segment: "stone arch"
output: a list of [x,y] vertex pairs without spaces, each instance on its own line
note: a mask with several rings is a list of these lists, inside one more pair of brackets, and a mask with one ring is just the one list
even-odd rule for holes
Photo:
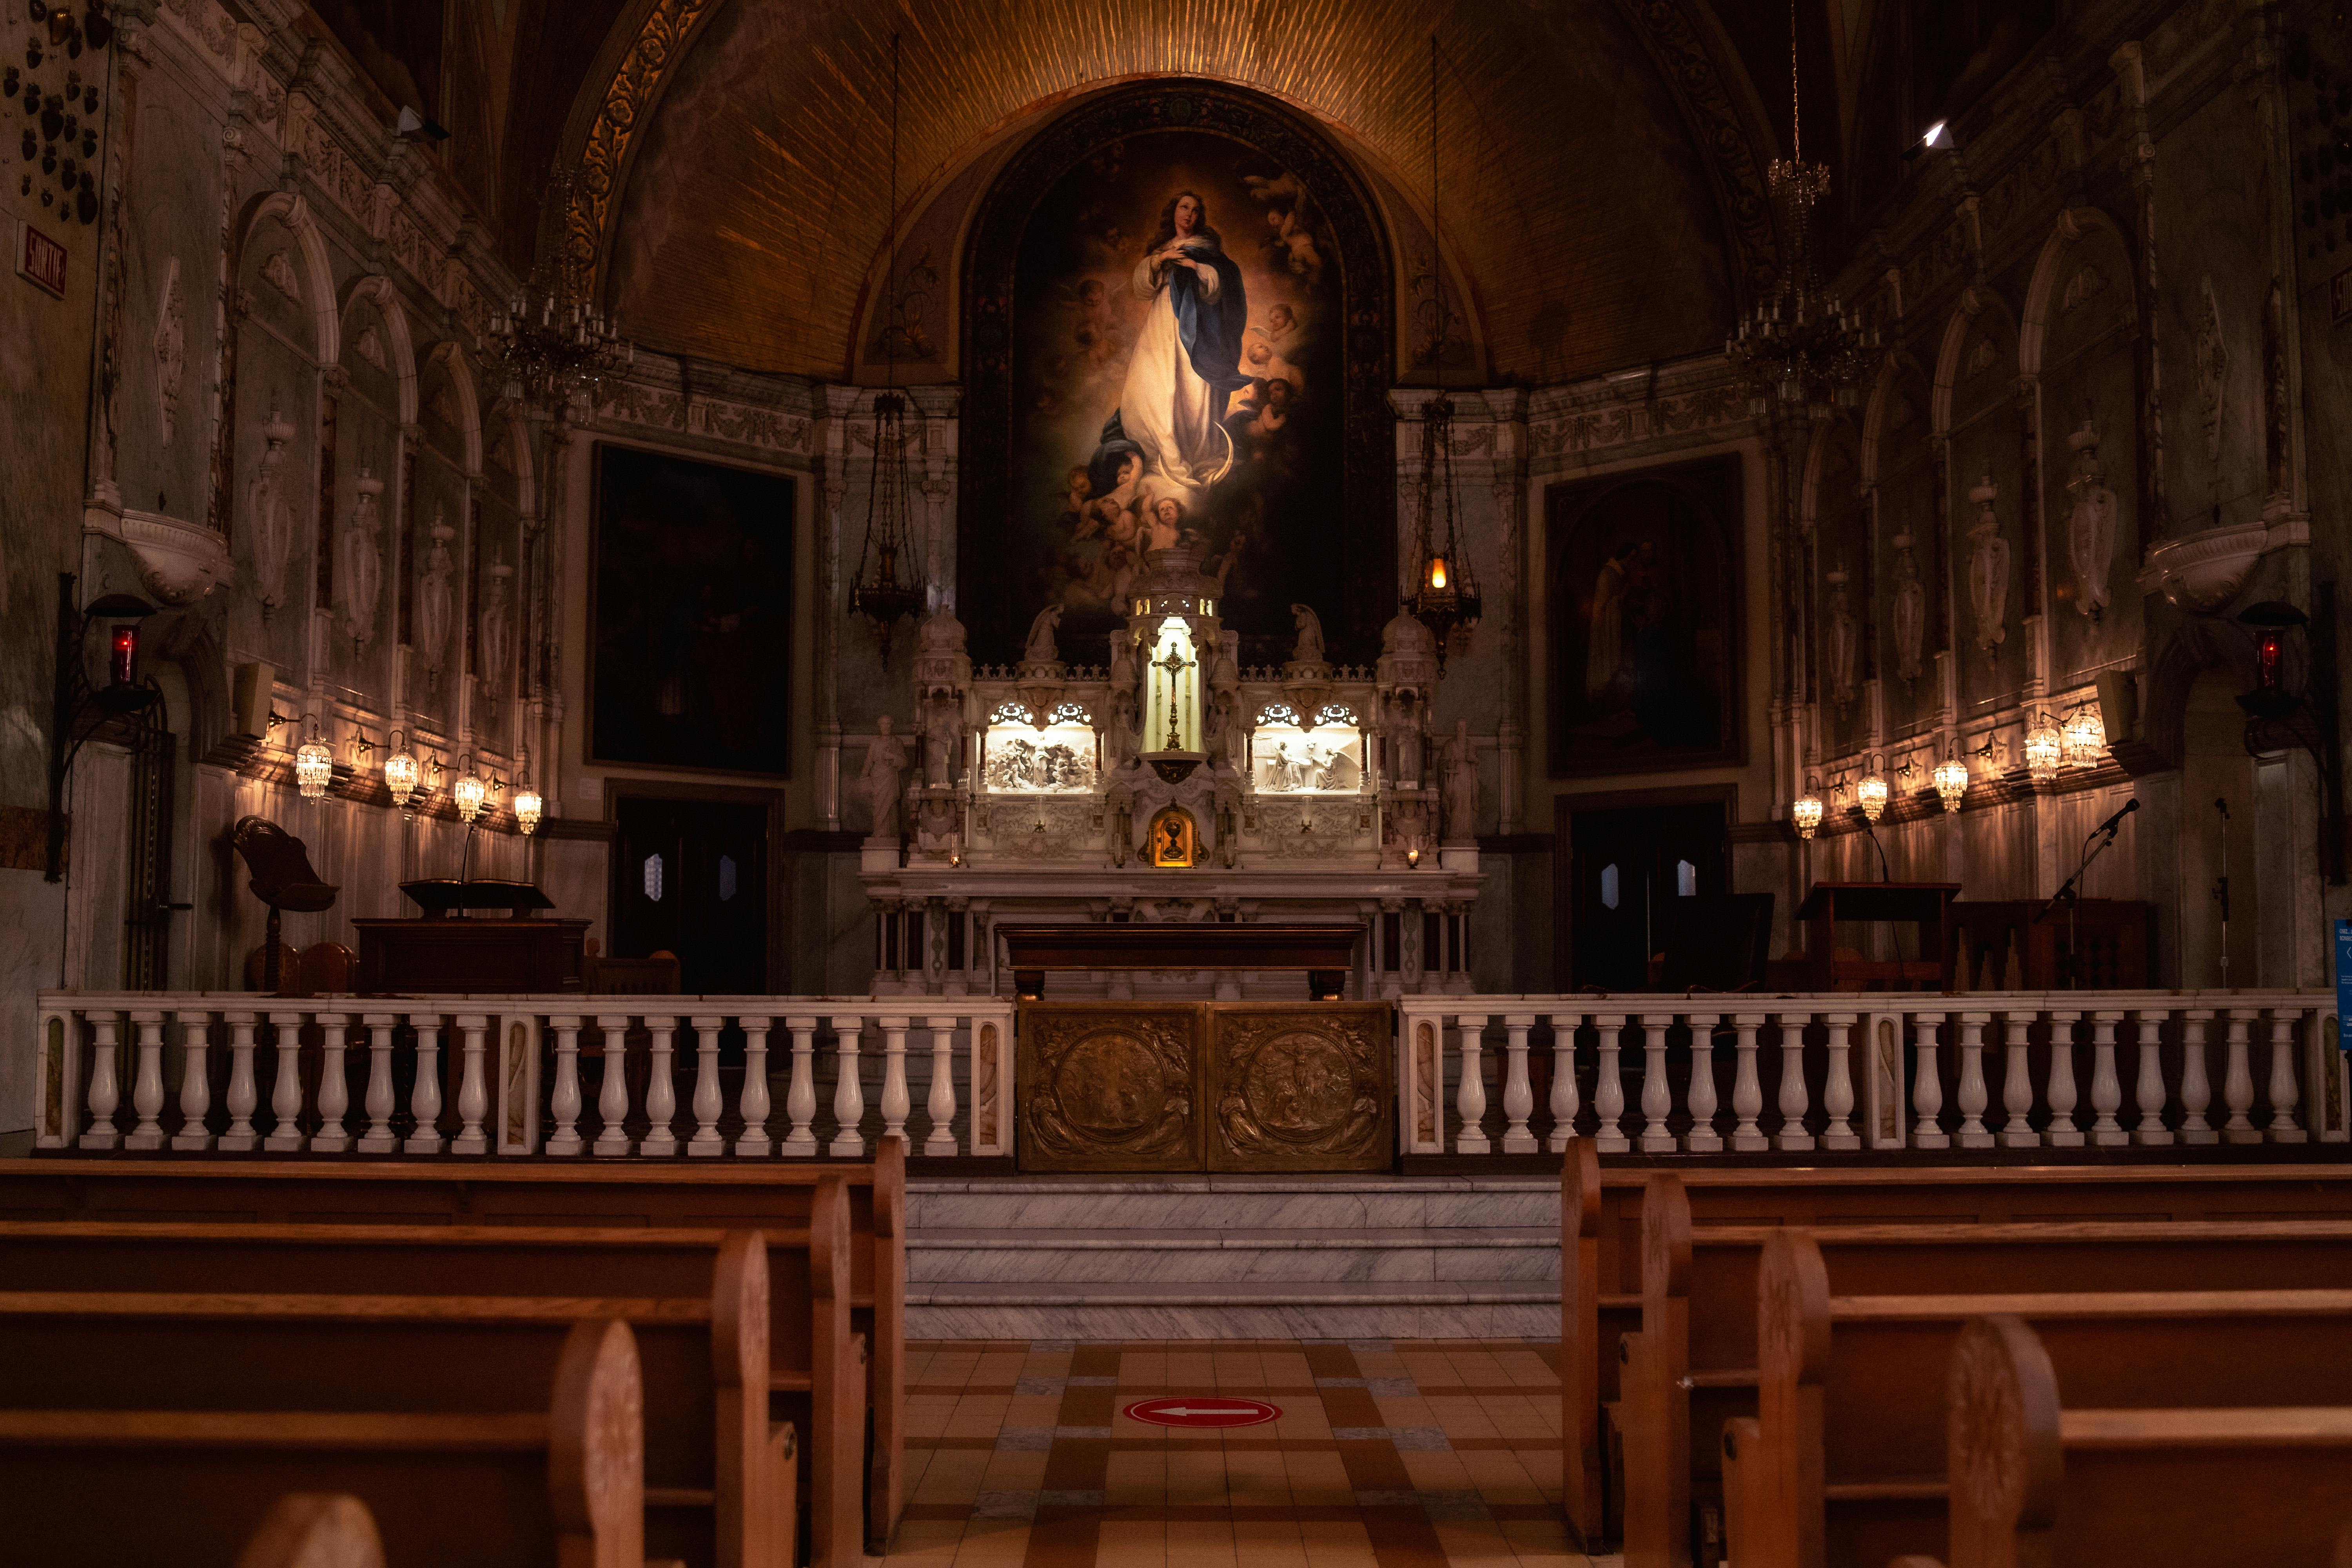
[[[1931,373],[1906,351],[1891,352],[1881,364],[1862,417],[1861,460],[1864,483],[1875,484],[1885,471],[1882,460],[1885,446],[1897,423],[1894,416],[1898,401],[1908,401],[1908,389],[1926,384],[1932,389]],[[1914,407],[1909,417],[1916,418],[1930,411]]]
[[1939,346],[1933,383],[1931,429],[1938,435],[1948,435],[1955,428],[1957,395],[1969,374],[1966,360],[1970,337],[1987,317],[2005,338],[2012,366],[2016,363],[2018,339],[2016,316],[1995,291],[1973,285],[1966,289],[1948,323]]
[[302,263],[301,279],[314,319],[313,363],[321,366],[334,365],[341,358],[340,322],[331,257],[306,200],[300,195],[280,191],[264,197],[248,211],[236,247],[240,258],[260,225],[274,220],[291,233]]
[[[502,432],[512,461],[508,470],[514,481],[514,500],[519,512],[527,519],[535,512],[536,479],[530,422],[522,404],[502,398],[492,406],[485,428]],[[486,451],[496,452],[499,443],[495,437],[487,444]]]
[[2084,242],[2096,238],[2110,241],[2135,267],[2115,282],[2123,289],[2128,315],[2137,316],[2136,250],[2128,232],[2102,208],[2083,205],[2061,211],[2053,233],[2042,247],[2025,293],[2018,348],[2020,374],[2038,377],[2043,369],[2045,342],[2051,321],[2061,307],[2063,283],[2072,276],[2067,263]]
[[373,274],[356,281],[347,294],[341,311],[347,316],[354,304],[362,300],[372,303],[383,319],[391,341],[388,350],[398,391],[397,418],[403,425],[413,425],[417,417],[417,367],[405,312],[396,289],[388,277]]
[[460,416],[456,425],[462,440],[466,474],[478,478],[483,470],[482,422],[471,370],[461,348],[455,340],[446,340],[435,346],[426,356],[425,371],[436,371],[446,378],[453,390]]

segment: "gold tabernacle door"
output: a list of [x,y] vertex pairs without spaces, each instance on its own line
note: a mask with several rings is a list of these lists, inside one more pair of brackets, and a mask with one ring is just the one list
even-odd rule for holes
[[1016,1150],[1020,1169],[1038,1173],[1333,1173],[1390,1170],[1395,1159],[1392,1014],[1387,1003],[1230,1003],[1031,1002],[1021,1005],[1018,1033],[1019,1114]]

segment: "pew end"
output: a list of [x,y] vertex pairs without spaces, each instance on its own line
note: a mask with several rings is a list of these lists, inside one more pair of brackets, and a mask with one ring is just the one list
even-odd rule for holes
[[1568,1521],[1579,1543],[1588,1550],[1598,1547],[1605,1530],[1606,1471],[1601,1430],[1603,1348],[1599,1344],[1599,1245],[1601,1213],[1601,1175],[1593,1140],[1570,1137],[1563,1159],[1560,1215],[1562,1285],[1560,1360],[1563,1500]]
[[270,1506],[237,1559],[237,1568],[385,1568],[382,1542],[373,1516],[363,1503],[349,1494],[297,1493],[282,1495]]

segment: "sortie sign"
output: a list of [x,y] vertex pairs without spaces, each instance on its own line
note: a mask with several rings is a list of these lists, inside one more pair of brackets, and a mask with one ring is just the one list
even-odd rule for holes
[[1224,1428],[1248,1426],[1274,1421],[1282,1414],[1277,1405],[1254,1399],[1198,1395],[1171,1395],[1137,1402],[1125,1407],[1124,1413],[1130,1420],[1177,1428]]

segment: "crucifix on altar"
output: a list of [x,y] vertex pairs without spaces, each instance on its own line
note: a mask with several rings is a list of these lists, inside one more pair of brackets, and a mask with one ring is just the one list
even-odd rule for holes
[[1198,658],[1188,622],[1180,616],[1168,616],[1161,623],[1155,637],[1154,653],[1147,667],[1149,725],[1145,733],[1160,752],[1194,754],[1202,752]]

